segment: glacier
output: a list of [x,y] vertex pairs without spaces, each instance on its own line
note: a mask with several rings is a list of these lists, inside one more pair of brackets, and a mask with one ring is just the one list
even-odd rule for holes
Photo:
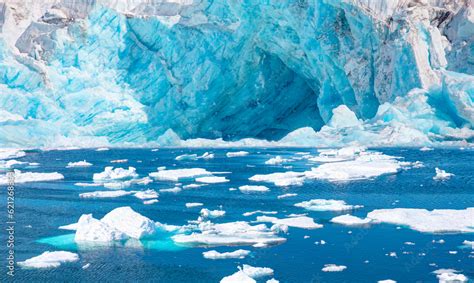
[[122,146],[339,146],[355,143],[370,146],[471,146],[474,140],[474,0],[286,0],[245,0],[241,1],[207,0],[76,0],[44,0],[40,1],[0,0],[0,147],[29,148]]

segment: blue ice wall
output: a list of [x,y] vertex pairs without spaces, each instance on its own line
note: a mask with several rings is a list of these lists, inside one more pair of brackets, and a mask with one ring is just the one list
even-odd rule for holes
[[[431,27],[404,19],[381,19],[349,1],[195,1],[190,6],[166,6],[164,16],[131,15],[99,4],[93,6],[84,18],[72,20],[66,24],[41,23],[29,32],[30,37],[22,35],[16,45],[21,53],[16,52],[0,40],[0,108],[4,117],[0,122],[0,146],[94,145],[99,144],[135,145],[153,142],[170,128],[182,138],[222,138],[229,140],[251,137],[276,141],[297,128],[310,127],[318,131],[330,121],[334,109],[343,103],[366,123],[389,122],[401,116],[376,115],[382,105],[393,105],[415,89],[425,89],[423,104],[411,109],[398,109],[402,112],[428,108],[432,114],[424,118],[439,126],[410,125],[408,118],[404,122],[428,135],[445,133],[439,127],[472,128],[473,118],[472,105],[473,93],[471,67],[467,61],[463,66],[453,60],[446,66],[437,66]],[[168,16],[179,14],[179,21],[170,24]],[[448,60],[454,55],[447,53]]]

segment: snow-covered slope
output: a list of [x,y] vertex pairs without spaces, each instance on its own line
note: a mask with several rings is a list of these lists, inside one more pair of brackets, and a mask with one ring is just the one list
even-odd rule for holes
[[[27,1],[21,0],[0,0],[0,147],[17,147],[174,145],[226,145],[278,144],[253,139],[280,140],[279,145],[335,145],[355,142],[370,145],[456,144],[471,143],[474,138],[474,0],[302,0],[294,1],[158,0],[152,1],[80,0],[76,1],[58,0]],[[235,143],[224,143],[244,138],[252,138]]]

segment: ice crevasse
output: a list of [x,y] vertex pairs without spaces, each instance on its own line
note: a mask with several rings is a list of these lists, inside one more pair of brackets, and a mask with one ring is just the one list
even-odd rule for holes
[[36,1],[0,0],[0,147],[129,146],[289,145],[334,146],[356,142],[367,145],[466,145],[474,141],[474,0],[380,0],[223,1],[189,0],[124,1],[100,0],[52,0]]

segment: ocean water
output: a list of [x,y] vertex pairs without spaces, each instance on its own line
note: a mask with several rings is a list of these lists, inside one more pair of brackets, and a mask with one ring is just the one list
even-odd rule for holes
[[[15,191],[16,244],[15,253],[16,261],[22,261],[47,251],[67,250],[79,253],[80,261],[66,264],[54,269],[22,269],[17,266],[14,281],[19,282],[215,282],[237,271],[237,266],[244,264],[274,269],[274,278],[284,282],[374,282],[385,279],[392,279],[401,282],[438,282],[433,271],[442,268],[453,268],[472,279],[474,275],[474,255],[472,249],[461,246],[464,240],[474,241],[474,234],[429,234],[394,225],[381,224],[364,227],[349,227],[330,223],[329,219],[348,212],[311,212],[294,206],[295,203],[317,198],[345,200],[349,204],[365,206],[350,213],[361,218],[374,209],[389,208],[463,209],[474,206],[474,150],[438,149],[423,152],[416,149],[394,148],[376,149],[386,154],[402,157],[405,161],[422,161],[426,167],[406,170],[394,175],[386,175],[375,179],[338,183],[323,181],[310,181],[301,186],[283,188],[263,183],[252,183],[247,179],[256,174],[307,170],[315,165],[304,160],[291,162],[292,169],[286,169],[281,165],[264,165],[265,161],[274,156],[290,157],[301,151],[317,154],[316,149],[298,148],[244,149],[249,152],[247,156],[228,158],[224,153],[240,149],[161,149],[154,151],[147,149],[112,149],[108,151],[82,150],[54,151],[32,151],[18,161],[40,162],[40,167],[23,170],[38,172],[59,172],[65,176],[65,180],[17,184]],[[324,228],[309,230],[289,227],[289,234],[281,234],[288,239],[285,243],[267,248],[241,247],[224,247],[210,248],[222,252],[243,248],[251,251],[251,255],[244,259],[211,260],[203,258],[202,252],[210,249],[175,246],[168,233],[161,233],[154,238],[135,245],[94,248],[78,247],[73,243],[71,231],[59,230],[59,226],[77,222],[82,214],[91,213],[98,219],[116,207],[130,206],[139,213],[161,223],[181,225],[198,218],[201,207],[185,208],[186,202],[202,202],[205,208],[226,210],[226,216],[212,220],[219,223],[241,220],[250,221],[255,220],[256,215],[245,217],[242,213],[257,210],[278,211],[277,217],[282,218],[291,213],[306,213]],[[102,199],[80,199],[79,193],[106,189],[102,187],[76,187],[75,182],[92,182],[92,174],[104,171],[105,166],[125,167],[134,166],[142,178],[161,166],[172,168],[204,168],[210,171],[226,171],[230,182],[210,185],[177,193],[160,193],[159,202],[151,205],[144,205],[142,201],[132,196]],[[187,153],[201,154],[207,151],[214,153],[215,159],[190,161],[176,161],[174,157]],[[244,193],[228,189],[250,184],[267,185],[272,190],[264,193]],[[155,181],[146,186],[133,186],[125,190],[173,188],[175,182]],[[1,282],[7,282],[5,256],[6,233],[1,233],[2,265]],[[453,178],[443,181],[433,180],[435,166],[455,174]],[[322,272],[320,268],[329,263],[348,266],[343,272]],[[66,168],[67,163],[86,159],[94,166],[83,168]],[[1,190],[1,211],[6,211],[6,190]],[[286,193],[298,193],[296,197],[277,200],[277,196]],[[128,159],[127,163],[111,164],[116,159]],[[325,240],[325,246],[314,243]],[[90,267],[81,269],[88,262]],[[404,245],[409,241],[416,245]],[[397,256],[388,256],[393,251]],[[257,281],[265,282],[269,277]],[[436,243],[442,239],[444,244]]]

